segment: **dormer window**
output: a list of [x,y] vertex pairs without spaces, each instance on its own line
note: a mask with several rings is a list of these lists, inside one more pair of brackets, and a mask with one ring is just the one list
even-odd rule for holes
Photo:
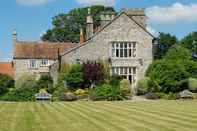
[[136,57],[137,46],[136,42],[113,42],[112,45],[112,57],[115,58],[132,58]]

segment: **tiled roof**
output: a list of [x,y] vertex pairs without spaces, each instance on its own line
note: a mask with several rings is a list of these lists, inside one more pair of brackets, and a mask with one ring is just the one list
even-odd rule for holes
[[12,62],[0,62],[0,74],[4,74],[9,75],[9,76],[14,77],[14,74],[12,66]]
[[58,59],[58,51],[59,49],[59,53],[65,52],[67,50],[76,46],[78,44],[74,43],[69,43],[71,42],[64,43],[60,43],[42,42],[30,42],[18,41],[14,43],[14,59],[54,59],[52,60]]

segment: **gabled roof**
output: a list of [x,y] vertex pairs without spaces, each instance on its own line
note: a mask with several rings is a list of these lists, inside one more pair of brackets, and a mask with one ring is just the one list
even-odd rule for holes
[[43,42],[30,42],[20,41],[16,41],[14,44],[14,59],[50,59],[54,60],[58,59],[58,50],[60,54],[71,48],[75,47],[77,44],[69,42],[65,43],[61,43]]
[[130,20],[131,20],[136,23],[139,27],[147,33],[154,39],[155,38],[154,35],[153,35],[145,28],[135,20],[131,17],[133,16],[131,14],[130,16],[126,10],[122,10],[114,19],[104,26],[99,30],[98,31],[94,33],[95,34],[84,43],[80,44],[80,45],[73,48],[62,53],[61,56],[63,56],[79,48],[88,44],[89,44],[90,41],[91,43],[92,38],[94,38],[96,36],[112,23],[122,15],[124,14],[130,18]]
[[0,74],[5,74],[13,78],[14,77],[14,73],[12,65],[12,62],[0,62]]

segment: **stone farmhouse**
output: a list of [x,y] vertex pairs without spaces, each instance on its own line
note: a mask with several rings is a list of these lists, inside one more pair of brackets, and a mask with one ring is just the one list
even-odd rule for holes
[[76,44],[72,43],[53,43],[25,42],[17,41],[15,32],[14,37],[14,67],[15,75],[16,79],[24,73],[31,73],[39,75],[43,73],[50,73],[56,82],[57,81],[58,73],[60,69],[62,64],[69,64],[82,63],[88,61],[95,61],[100,60],[107,61],[110,66],[111,74],[115,74],[120,75],[128,79],[131,83],[135,84],[138,80],[143,78],[148,67],[152,63],[153,59],[153,52],[154,36],[146,30],[146,21],[147,17],[146,17],[144,9],[140,8],[134,8],[126,10],[126,9],[121,10],[116,16],[114,12],[109,12],[100,14],[101,19],[100,24],[101,22],[100,28],[99,26],[95,32],[93,19],[90,8],[87,18],[86,35],[81,28],[80,43]]
[[14,51],[13,62],[13,68],[14,72],[15,80],[19,79],[20,77],[27,74],[32,75],[33,75],[37,78],[38,78],[42,75],[47,74],[49,74],[49,67],[53,64],[58,61],[59,57],[59,54],[62,53],[70,48],[72,48],[76,46],[76,44],[74,43],[61,43],[41,42],[33,42],[21,41],[17,40],[17,33],[15,32],[14,31],[13,36]]

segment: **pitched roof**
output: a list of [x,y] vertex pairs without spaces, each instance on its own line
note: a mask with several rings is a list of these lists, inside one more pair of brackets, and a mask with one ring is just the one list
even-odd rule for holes
[[54,59],[52,60],[58,59],[58,51],[59,49],[59,53],[65,52],[67,50],[76,46],[78,44],[69,42],[65,43],[61,43],[43,42],[32,42],[16,41],[16,43],[14,43],[14,59]]
[[12,62],[0,62],[0,74],[5,74],[11,76],[9,77],[14,77],[14,72],[12,66]]
[[93,38],[99,34],[101,32],[112,23],[117,19],[123,14],[124,14],[130,18],[130,20],[132,20],[134,22],[143,30],[154,39],[155,39],[154,35],[152,34],[145,28],[141,25],[135,20],[132,18],[131,14],[128,14],[129,12],[125,10],[122,10],[116,17],[107,24],[100,29],[96,31],[98,32],[93,33],[95,34],[85,42],[84,43],[77,46],[66,51],[61,54],[61,56],[63,56],[79,48],[88,44],[89,44],[89,43],[92,39]]

